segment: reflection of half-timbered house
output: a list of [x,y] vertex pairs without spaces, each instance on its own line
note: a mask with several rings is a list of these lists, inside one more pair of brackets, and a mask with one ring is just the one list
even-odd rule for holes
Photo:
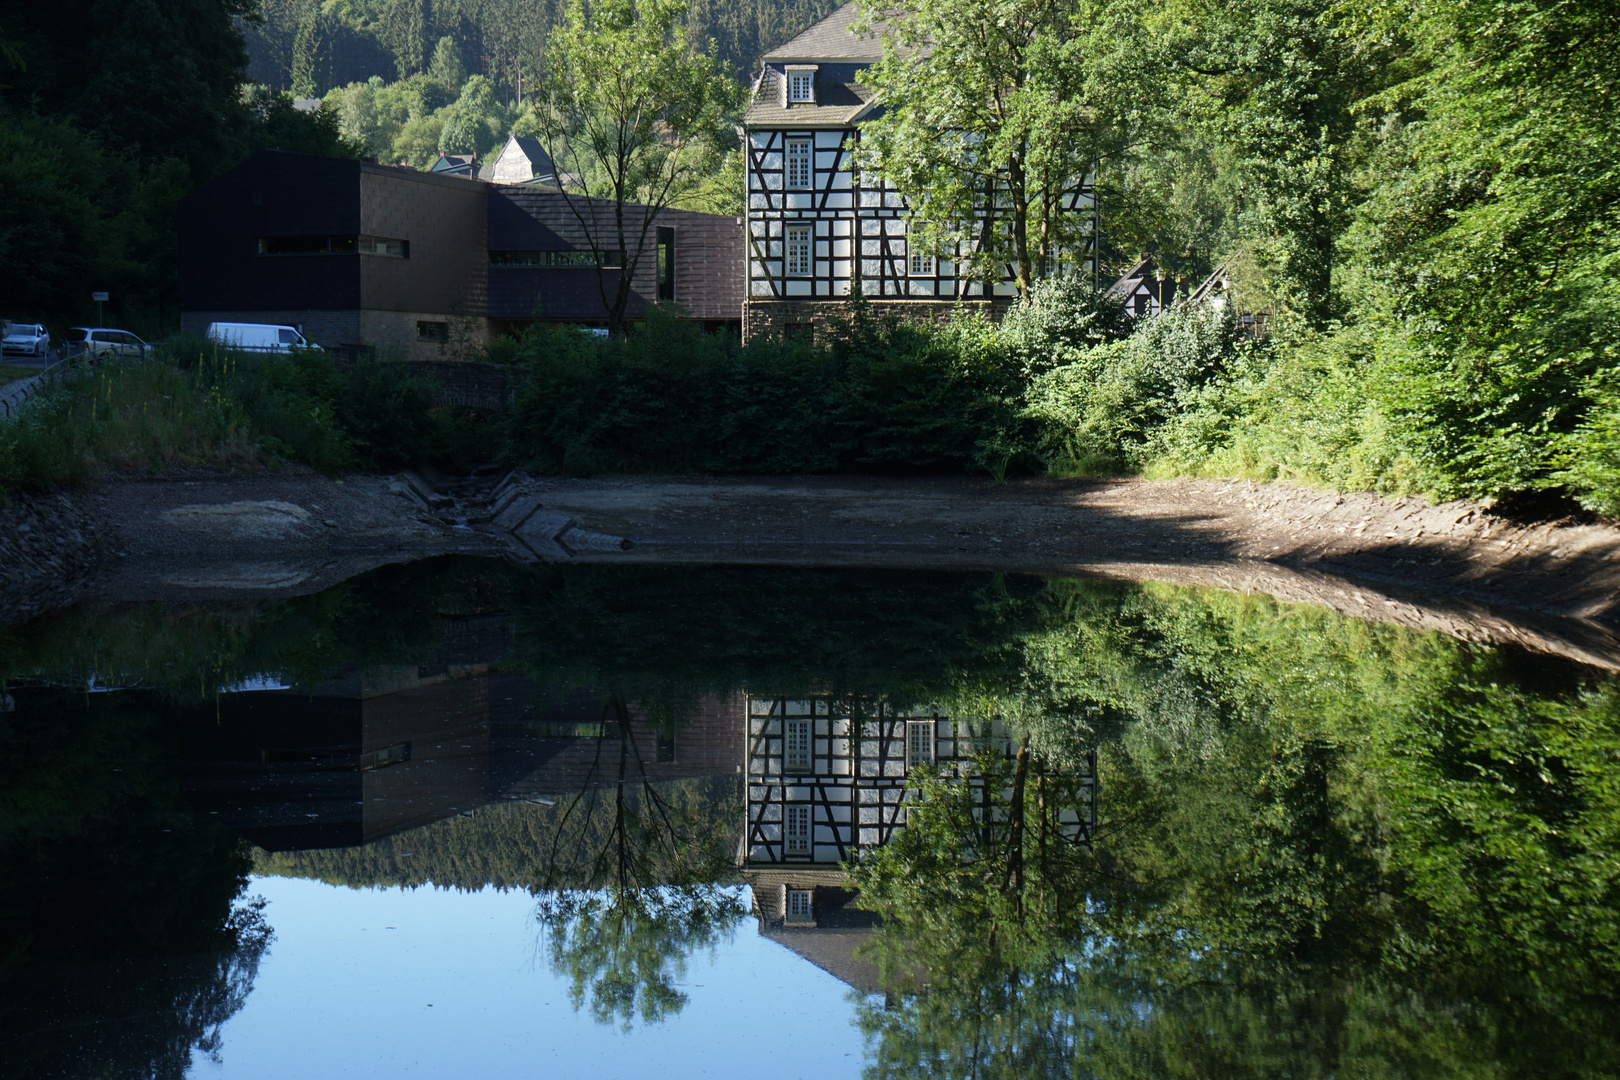
[[[1015,297],[1012,271],[988,288],[965,275],[962,250],[936,251],[910,241],[905,201],[880,177],[855,169],[861,123],[882,107],[861,80],[862,72],[883,56],[879,33],[855,33],[856,4],[849,3],[764,57],[744,119],[747,178],[747,276],[743,336],[808,334],[840,305],[856,285],[871,302],[914,318],[938,318],[959,307],[995,307]],[[1089,213],[1093,203],[1089,183],[1078,183],[1067,199],[1072,212]]]
[[[986,727],[932,713],[899,713],[885,702],[855,697],[818,696],[802,700],[752,698],[748,700],[745,829],[738,861],[755,894],[755,910],[763,922],[789,926],[817,926],[819,895],[844,883],[839,867],[865,849],[886,843],[906,824],[908,799],[915,799],[916,772],[921,766],[981,788],[985,781],[978,775],[977,756],[986,747],[1006,756],[1012,753],[1011,741],[999,721]],[[1075,780],[1081,804],[1063,810],[1058,821],[1071,839],[1089,841],[1093,824],[1092,769]]]

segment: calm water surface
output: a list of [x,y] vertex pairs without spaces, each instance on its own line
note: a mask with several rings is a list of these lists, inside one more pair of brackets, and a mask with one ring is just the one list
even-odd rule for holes
[[388,569],[305,598],[72,611],[0,634],[0,1076],[14,1077],[775,1076],[785,1077],[1620,1076],[1620,684],[1604,672],[1221,592],[1005,576],[580,566],[528,569],[454,558]]

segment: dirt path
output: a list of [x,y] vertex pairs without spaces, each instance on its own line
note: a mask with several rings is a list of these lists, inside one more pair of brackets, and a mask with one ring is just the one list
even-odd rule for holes
[[[818,477],[523,479],[521,485],[550,511],[573,518],[583,528],[628,538],[624,551],[580,552],[581,561],[867,566],[1074,574],[1210,586],[1326,605],[1354,617],[1391,621],[1483,641],[1511,641],[1620,669],[1620,530],[1596,525],[1515,525],[1470,502],[1439,505],[1317,492],[1292,485],[1218,481],[1029,480],[997,485],[975,478]],[[305,470],[280,475],[123,480],[106,484],[92,501],[107,556],[93,591],[110,600],[288,595],[315,591],[377,565],[450,552],[496,555],[514,550],[511,538],[445,524],[386,477],[353,477],[335,482]]]

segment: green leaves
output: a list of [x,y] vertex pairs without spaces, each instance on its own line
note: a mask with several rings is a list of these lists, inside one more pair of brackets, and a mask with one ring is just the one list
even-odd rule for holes
[[1144,92],[1121,65],[1102,61],[1131,54],[1120,46],[1136,26],[1106,0],[1078,5],[1039,0],[925,0],[906,6],[905,17],[880,25],[886,13],[880,4],[863,9],[863,19],[885,33],[885,57],[862,77],[877,93],[882,110],[862,125],[860,165],[878,172],[908,202],[917,241],[945,251],[960,248],[965,274],[986,283],[999,282],[1008,266],[1014,270],[1020,295],[1026,296],[1037,277],[1077,263],[1075,253],[1085,251],[1091,223],[1089,208],[1069,209],[1099,159],[1130,137],[1133,96]]

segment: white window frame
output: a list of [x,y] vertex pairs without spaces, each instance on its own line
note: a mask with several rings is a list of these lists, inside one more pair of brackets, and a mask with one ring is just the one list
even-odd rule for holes
[[787,803],[783,810],[783,847],[784,855],[811,855],[812,843],[811,807],[809,803]]
[[787,138],[784,145],[784,182],[787,190],[811,190],[813,183],[813,167],[814,155],[813,140],[809,138]]
[[785,917],[791,921],[801,921],[813,919],[813,891],[808,889],[789,887],[786,890]]
[[937,273],[937,265],[935,256],[920,249],[912,241],[909,246],[908,261],[908,277],[935,277]]
[[784,772],[807,772],[811,771],[813,733],[811,719],[789,719],[784,721]]
[[908,771],[922,765],[932,764],[935,759],[936,739],[935,724],[931,719],[922,721],[906,721],[906,759]]
[[793,103],[814,103],[814,71],[789,71],[787,75],[788,81],[788,102]]
[[812,271],[813,226],[806,224],[801,225],[795,224],[786,226],[784,230],[784,274],[789,277],[809,277]]

